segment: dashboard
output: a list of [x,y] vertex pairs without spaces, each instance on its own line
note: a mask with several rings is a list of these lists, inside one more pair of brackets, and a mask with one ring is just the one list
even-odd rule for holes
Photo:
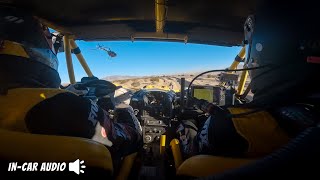
[[166,91],[155,89],[143,89],[134,93],[131,99],[130,104],[133,108],[137,117],[141,124],[143,131],[143,135],[144,143],[150,143],[159,140],[161,135],[166,132],[166,127],[170,126],[171,119],[173,118],[174,114],[173,112],[174,108],[173,104],[176,99],[176,94],[172,91]]

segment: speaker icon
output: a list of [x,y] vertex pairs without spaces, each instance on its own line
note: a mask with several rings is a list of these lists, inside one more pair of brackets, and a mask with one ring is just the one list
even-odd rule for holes
[[84,170],[81,170],[87,167],[84,165],[84,161],[82,159],[81,162],[78,158],[76,161],[72,162],[69,163],[69,171],[72,171],[79,175],[80,173],[84,173]]

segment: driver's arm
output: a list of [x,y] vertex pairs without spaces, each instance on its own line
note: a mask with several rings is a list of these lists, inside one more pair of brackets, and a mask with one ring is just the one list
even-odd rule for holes
[[230,113],[220,107],[208,102],[205,100],[193,98],[192,101],[196,106],[204,112],[210,114],[209,118],[207,119],[202,127],[196,128],[194,123],[190,120],[186,121],[182,121],[177,130],[178,135],[182,146],[183,153],[186,158],[198,154],[207,154],[232,156],[243,155],[246,150],[248,146],[246,140],[242,136],[238,134],[231,119]]
[[[120,104],[116,106],[115,111],[115,122],[108,118],[105,118],[104,121],[103,126],[105,130],[107,136],[110,141],[114,144],[112,148],[116,151],[122,151],[126,149],[124,153],[126,153],[124,155],[134,152],[141,146],[142,146],[142,129],[140,124],[138,120],[134,114],[132,107],[128,105],[124,104]],[[103,112],[106,113],[106,111]]]

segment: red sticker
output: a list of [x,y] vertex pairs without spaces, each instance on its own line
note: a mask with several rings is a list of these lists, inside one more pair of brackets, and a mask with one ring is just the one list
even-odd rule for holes
[[320,63],[320,57],[310,56],[307,57],[307,62],[310,63]]

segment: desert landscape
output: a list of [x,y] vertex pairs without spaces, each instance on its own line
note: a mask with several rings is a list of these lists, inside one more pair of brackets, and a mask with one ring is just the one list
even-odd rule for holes
[[[128,90],[132,93],[141,89],[153,89],[172,90],[177,93],[181,91],[181,78],[185,78],[185,87],[188,87],[190,83],[199,73],[187,73],[183,74],[166,75],[150,76],[140,76],[118,75],[108,76],[101,79],[111,82],[117,86]],[[201,76],[196,79],[193,83],[193,85],[208,86],[215,86],[221,84],[220,79],[221,72],[217,72],[215,73],[209,73]],[[253,97],[253,93],[249,92],[247,99],[251,101]],[[245,86],[245,90],[250,82],[250,78],[248,77]],[[63,83],[62,86],[67,87],[70,83]],[[238,73],[239,77],[238,80],[240,80],[240,72]]]
[[[181,88],[180,84],[181,78],[185,78],[186,82],[186,87],[188,86],[194,77],[199,74],[194,73],[194,74],[189,73],[187,74],[168,75],[156,76],[137,77],[125,76],[121,77],[117,76],[102,78],[104,79],[112,82],[116,85],[118,86],[122,86],[124,88],[132,90],[138,90],[144,88],[157,88],[169,90],[174,90],[175,92],[179,92]],[[219,78],[219,74],[221,73],[211,73],[198,77],[193,83],[193,85],[207,85],[214,86],[219,84],[220,83]],[[249,77],[246,84],[247,85],[248,85],[250,80]]]
[[[180,84],[181,78],[185,78],[185,85],[187,88],[193,78],[201,73],[187,73],[183,74],[168,75],[154,76],[136,76],[122,75],[118,75],[108,76],[101,79],[111,82],[117,86],[133,91],[136,91],[144,88],[153,89],[157,89],[172,90],[176,92],[180,92],[181,86]],[[193,83],[193,85],[203,85],[214,86],[219,85],[220,81],[219,82],[220,71],[215,73],[209,73],[201,76],[196,79]],[[70,83],[62,83],[62,86],[67,87]],[[245,87],[249,84],[250,78],[248,77]],[[240,72],[239,74],[239,80],[240,78]]]
[[[166,75],[158,76],[138,77],[134,77],[122,79],[112,80],[107,78],[103,78],[112,82],[116,85],[118,86],[122,86],[124,88],[134,90],[138,90],[144,88],[152,88],[169,89],[173,90],[177,92],[180,91],[181,86],[180,85],[181,78],[185,78],[186,82],[186,86],[188,86],[190,82],[197,74],[180,74],[176,75]],[[202,76],[198,78],[194,81],[193,85],[218,85],[219,83],[218,78],[218,74],[220,73],[211,73]]]

